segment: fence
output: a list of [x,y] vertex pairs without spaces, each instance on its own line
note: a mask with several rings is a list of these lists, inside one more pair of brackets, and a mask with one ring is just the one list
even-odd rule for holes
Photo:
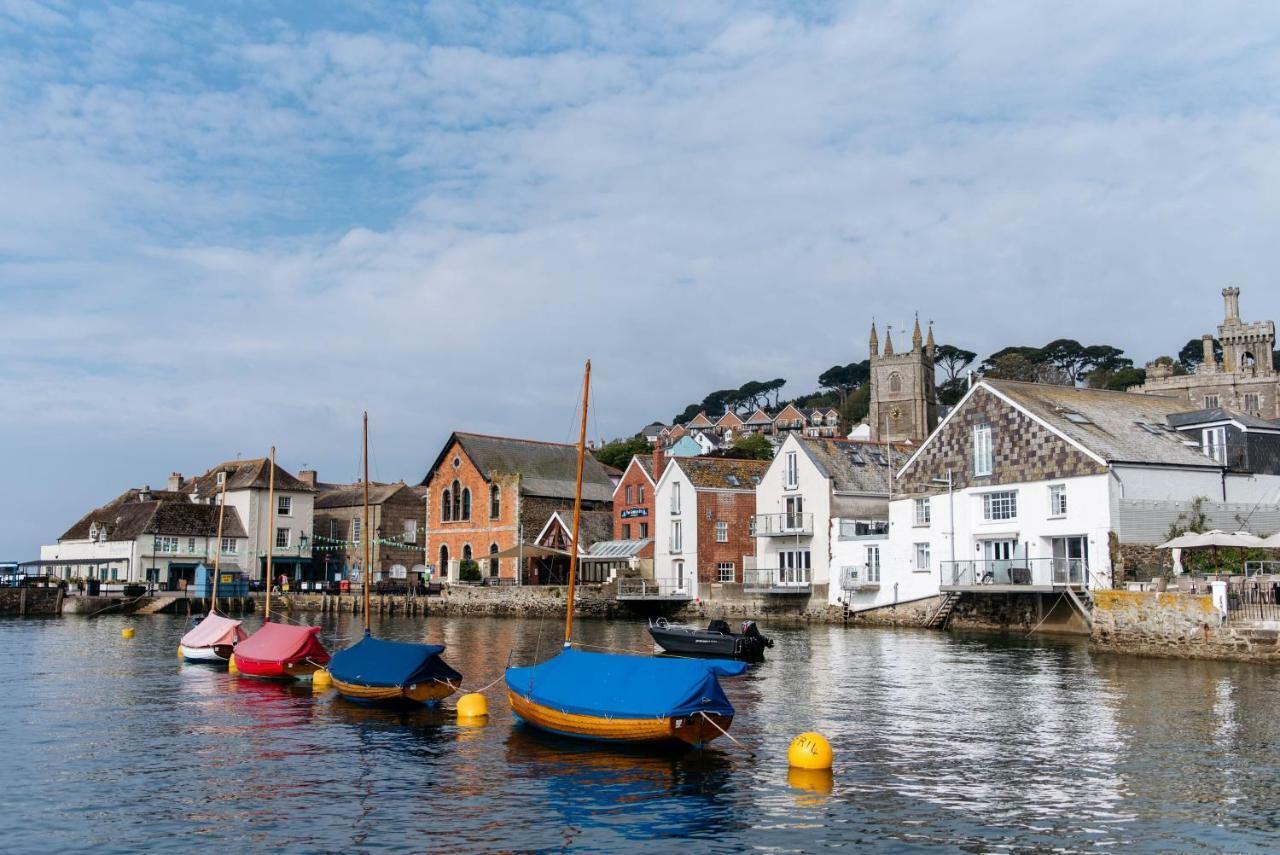
[[940,566],[941,585],[951,586],[1006,585],[1085,585],[1089,570],[1082,559],[1058,558],[1017,559],[944,561]]
[[1246,621],[1280,621],[1280,581],[1269,580],[1251,580],[1228,583],[1227,600],[1229,620]]

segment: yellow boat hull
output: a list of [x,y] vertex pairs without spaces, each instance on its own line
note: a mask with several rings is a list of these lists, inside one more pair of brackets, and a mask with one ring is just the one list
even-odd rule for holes
[[704,745],[728,730],[733,717],[716,714],[698,714],[676,718],[608,718],[564,712],[539,704],[509,689],[507,693],[510,705],[516,716],[534,726],[556,734],[608,742],[643,743],[680,742],[695,746]]
[[332,682],[334,687],[340,695],[350,700],[380,704],[403,703],[415,703],[426,704],[438,702],[456,692],[460,686],[449,682],[434,680],[403,687],[370,686],[347,682],[333,677]]

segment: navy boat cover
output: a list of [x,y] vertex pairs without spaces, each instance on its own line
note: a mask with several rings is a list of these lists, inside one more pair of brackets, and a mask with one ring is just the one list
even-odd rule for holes
[[333,655],[328,671],[334,678],[349,683],[373,687],[398,687],[425,682],[435,679],[447,681],[460,681],[463,676],[439,658],[444,646],[381,640],[366,634],[359,642]]
[[596,653],[565,649],[558,655],[538,665],[507,669],[506,682],[509,689],[538,704],[568,713],[619,718],[667,718],[704,711],[710,714],[733,715],[734,710],[719,684],[718,676],[738,676],[746,670],[746,662],[718,661]]

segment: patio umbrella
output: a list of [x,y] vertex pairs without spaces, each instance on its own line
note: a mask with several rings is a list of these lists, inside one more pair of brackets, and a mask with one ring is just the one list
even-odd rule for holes
[[1162,544],[1157,548],[1179,548],[1183,549],[1200,548],[1255,548],[1263,545],[1263,539],[1248,532],[1238,532],[1230,533],[1219,530],[1213,530],[1208,532],[1198,533],[1187,533]]

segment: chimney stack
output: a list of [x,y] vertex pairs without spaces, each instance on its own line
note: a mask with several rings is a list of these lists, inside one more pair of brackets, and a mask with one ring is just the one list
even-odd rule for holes
[[653,468],[654,469],[653,476],[655,483],[661,476],[665,466],[665,452],[661,438],[655,444],[652,458]]
[[181,489],[183,481],[181,473],[177,472],[172,472],[169,477],[167,487],[168,490],[175,493]]
[[1202,336],[1203,354],[1203,365],[1206,372],[1216,371],[1218,367],[1214,349],[1214,340],[1212,334],[1205,334]]
[[148,502],[152,500],[152,493],[149,485],[144,485],[139,492],[139,502]]
[[298,472],[298,479],[309,487],[315,490],[317,482],[317,471],[310,469],[303,469]]

